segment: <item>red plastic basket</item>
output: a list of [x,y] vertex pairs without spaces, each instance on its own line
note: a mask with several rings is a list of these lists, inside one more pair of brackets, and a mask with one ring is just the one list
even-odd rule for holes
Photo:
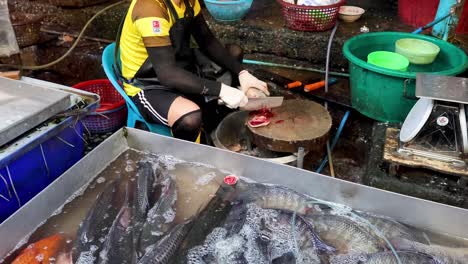
[[127,116],[127,110],[124,99],[112,85],[110,81],[106,79],[101,79],[97,80],[93,80],[80,83],[73,86],[75,88],[97,94],[101,97],[100,106],[96,111],[96,113],[89,114],[83,121],[87,129],[92,133],[105,133],[117,130],[125,124]]
[[286,26],[291,29],[295,30],[304,31],[325,31],[331,29],[335,25],[338,15],[339,9],[346,1],[342,0],[337,3],[332,5],[322,6],[306,6],[291,4],[286,2],[282,0],[277,0],[282,7],[282,12],[284,17],[286,21]]

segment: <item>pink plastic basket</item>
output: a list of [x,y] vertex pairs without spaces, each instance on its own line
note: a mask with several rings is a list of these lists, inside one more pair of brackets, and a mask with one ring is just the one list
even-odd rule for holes
[[301,31],[325,31],[331,29],[335,25],[340,7],[346,2],[342,0],[337,3],[332,5],[322,6],[306,6],[291,4],[286,2],[282,0],[277,0],[282,7],[282,12],[286,22],[286,26],[291,29]]

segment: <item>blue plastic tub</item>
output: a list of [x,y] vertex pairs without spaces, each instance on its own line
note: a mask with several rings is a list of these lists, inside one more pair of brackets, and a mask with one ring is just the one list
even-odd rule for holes
[[215,20],[223,22],[232,22],[237,21],[241,19],[246,15],[250,8],[252,4],[253,0],[205,0],[206,7]]
[[77,121],[75,117],[70,117],[57,124],[52,124],[36,129],[13,143],[9,146],[0,149],[0,223],[2,222],[51,183],[64,172],[82,158],[84,153],[83,126],[81,121]]

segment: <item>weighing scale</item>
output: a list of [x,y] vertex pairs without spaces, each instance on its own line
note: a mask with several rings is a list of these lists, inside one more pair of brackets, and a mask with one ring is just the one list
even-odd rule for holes
[[[399,142],[397,152],[404,157],[418,157],[448,163],[451,167],[465,169],[468,159],[468,138],[467,119],[468,89],[468,79],[455,77],[442,76],[422,74],[417,74],[416,83],[416,96],[420,98],[409,113],[402,126],[399,136]],[[439,163],[433,163],[434,166]]]

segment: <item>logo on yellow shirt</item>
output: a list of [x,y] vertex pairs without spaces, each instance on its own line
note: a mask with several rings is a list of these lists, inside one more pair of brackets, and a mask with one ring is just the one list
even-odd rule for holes
[[153,20],[152,23],[152,27],[153,33],[161,33],[161,24],[159,20]]

